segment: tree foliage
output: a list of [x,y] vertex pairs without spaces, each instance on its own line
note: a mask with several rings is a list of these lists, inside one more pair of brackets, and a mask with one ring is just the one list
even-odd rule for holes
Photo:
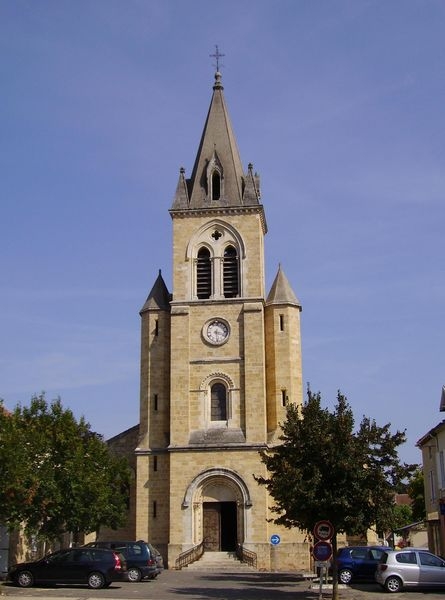
[[0,522],[12,528],[24,525],[26,532],[46,540],[56,539],[66,532],[79,533],[97,531],[102,525],[114,528],[124,523],[130,478],[130,472],[126,461],[111,454],[107,445],[100,435],[91,431],[90,426],[82,417],[78,422],[71,411],[63,408],[59,398],[48,405],[43,394],[32,398],[29,407],[17,406],[12,413],[0,412]]
[[[286,419],[282,426],[281,444],[268,451],[262,452],[261,457],[269,475],[254,477],[258,483],[265,486],[274,500],[271,510],[275,515],[274,522],[287,527],[297,527],[311,533],[316,522],[327,519],[332,523],[335,533],[332,542],[334,556],[337,549],[337,533],[345,533],[349,535],[366,535],[368,529],[386,530],[391,527],[393,519],[394,494],[399,484],[412,474],[417,465],[400,464],[398,456],[398,447],[407,440],[404,432],[391,433],[389,424],[378,426],[374,420],[364,416],[356,431],[353,413],[345,396],[339,392],[333,412],[321,407],[321,394],[313,394],[309,388],[307,400],[302,406],[288,405]],[[336,565],[334,560],[332,598],[338,598]]]
[[281,445],[261,454],[270,476],[256,478],[261,485],[265,485],[274,499],[275,522],[289,527],[297,527],[310,531],[318,520],[329,519],[337,532],[344,532],[351,535],[365,534],[368,528],[376,526],[383,529],[391,522],[395,487],[412,473],[416,465],[400,464],[398,457],[398,447],[405,442],[405,433],[398,431],[392,435],[390,431],[390,423],[379,427],[374,420],[364,417],[357,431],[354,430],[355,423],[352,411],[345,396],[339,392],[333,413],[321,406],[321,396],[308,390],[308,400],[300,407],[291,404],[287,410],[287,418],[282,426]]
[[[353,414],[345,396],[339,392],[333,413],[321,406],[321,396],[308,390],[308,399],[301,407],[288,405],[286,421],[282,425],[281,444],[262,454],[262,460],[266,466],[269,475],[255,477],[258,483],[266,487],[274,500],[274,506],[270,508],[275,515],[274,522],[289,527],[297,527],[310,532],[317,521],[327,519],[333,524],[336,533],[365,534],[370,527],[385,529],[391,523],[395,486],[413,472],[415,465],[401,464],[398,458],[398,447],[405,442],[405,432],[390,433],[390,424],[378,426],[375,421],[365,416],[356,431]],[[332,549],[336,550],[336,540],[334,536]]]
[[405,504],[399,505],[393,505],[393,518],[391,526],[391,531],[396,531],[404,527],[413,523],[413,515],[412,506]]
[[424,477],[422,468],[417,468],[408,483],[407,491],[412,501],[411,507],[412,509],[412,517],[414,522],[419,522],[425,520],[426,517],[425,502]]

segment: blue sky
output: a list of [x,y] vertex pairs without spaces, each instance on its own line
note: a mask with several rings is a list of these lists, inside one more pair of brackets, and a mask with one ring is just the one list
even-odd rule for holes
[[1,0],[0,5],[0,69],[2,88],[0,119],[1,268],[0,297],[0,395],[8,407],[28,403],[32,395],[45,390],[49,401],[57,396],[79,416],[83,414],[94,429],[109,438],[138,422],[140,310],[160,268],[171,290],[171,222],[169,212],[181,165],[190,175],[211,96],[214,69],[211,55],[219,44],[225,94],[244,166],[251,162],[262,177],[262,196],[269,228],[266,240],[267,289],[280,263],[302,303],[303,380],[321,392],[325,406],[333,408],[338,388],[348,397],[358,423],[364,415],[407,431],[408,441],[399,451],[403,460],[421,462],[415,442],[443,417],[438,408],[444,379],[445,277],[444,243],[445,199],[445,3],[441,0],[268,0],[225,0],[219,3],[197,0]]

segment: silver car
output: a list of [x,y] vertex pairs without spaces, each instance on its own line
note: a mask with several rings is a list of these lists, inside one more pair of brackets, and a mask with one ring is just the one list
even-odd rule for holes
[[389,592],[400,592],[404,587],[409,588],[415,587],[420,588],[445,587],[445,561],[441,558],[424,549],[408,548],[401,550],[388,550],[384,552],[375,572],[375,580]]

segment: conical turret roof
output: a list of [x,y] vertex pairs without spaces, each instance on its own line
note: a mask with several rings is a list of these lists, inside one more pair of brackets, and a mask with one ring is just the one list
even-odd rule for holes
[[279,266],[278,271],[266,301],[266,305],[278,304],[285,305],[295,305],[301,309],[301,304],[291,287],[289,282],[280,265]]
[[170,305],[171,295],[168,291],[167,287],[162,277],[161,270],[159,270],[158,276],[149,294],[145,303],[140,312],[141,314],[149,310],[170,310]]

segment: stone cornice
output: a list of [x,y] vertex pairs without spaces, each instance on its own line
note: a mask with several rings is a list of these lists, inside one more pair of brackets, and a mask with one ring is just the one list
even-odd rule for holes
[[205,452],[209,450],[213,452],[242,451],[247,451],[251,452],[252,450],[259,451],[266,450],[268,446],[264,443],[250,444],[240,444],[236,443],[232,444],[225,444],[221,445],[208,443],[210,444],[191,444],[183,446],[169,446],[167,451],[171,453],[190,452],[190,451],[197,452]]
[[172,218],[208,217],[219,215],[226,217],[231,214],[233,215],[242,214],[258,214],[260,215],[263,232],[265,235],[267,232],[267,225],[263,205],[259,204],[260,205],[240,206],[229,206],[207,207],[180,209],[170,209],[169,211]]

